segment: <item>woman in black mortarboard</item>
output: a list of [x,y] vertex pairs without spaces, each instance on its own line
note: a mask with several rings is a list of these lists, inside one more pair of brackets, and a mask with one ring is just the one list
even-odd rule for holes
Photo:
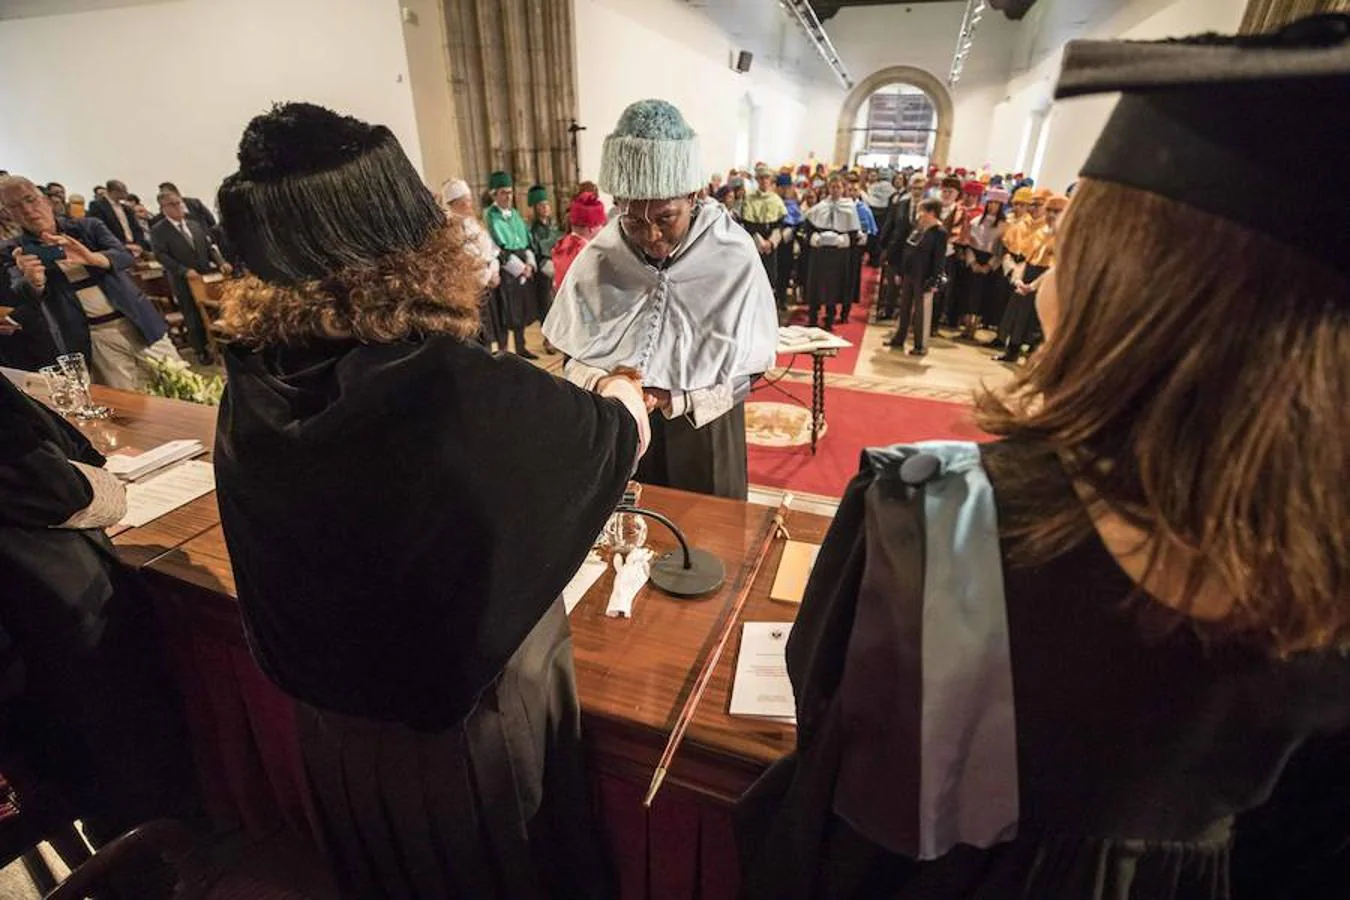
[[1301,158],[1345,159],[1350,141],[1350,16],[1307,19],[1276,35],[1142,43],[1074,42],[1067,46],[1058,95],[1125,92],[1086,163],[1057,241],[1055,266],[1037,297],[1047,345],[1007,390],[980,399],[979,423],[1002,440],[981,446],[944,442],[868,450],[820,552],[787,652],[798,716],[798,748],[754,786],[740,806],[746,900],[977,898],[981,900],[1316,900],[1350,896],[1350,501],[1344,483],[1350,460],[1350,170],[1335,169],[1333,186],[1271,181]]
[[308,104],[291,102],[251,121],[241,139],[238,172],[225,181],[218,196],[223,226],[253,275],[232,285],[223,302],[228,387],[221,408],[215,459],[220,509],[252,650],[269,678],[297,699],[302,747],[327,850],[346,896],[363,898],[527,898],[604,896],[606,880],[595,838],[582,758],[569,629],[559,596],[617,503],[646,441],[641,389],[625,378],[607,378],[593,395],[510,356],[495,357],[477,345],[479,266],[457,224],[445,218],[390,131]]

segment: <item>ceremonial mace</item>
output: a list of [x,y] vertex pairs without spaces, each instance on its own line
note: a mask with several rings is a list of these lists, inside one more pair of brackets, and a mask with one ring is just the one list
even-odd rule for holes
[[776,537],[789,537],[785,524],[793,497],[787,493],[764,530],[751,567],[739,584],[723,628],[714,647],[703,665],[666,744],[643,801],[644,807],[650,808],[666,777],[684,737],[746,603],[762,565]]

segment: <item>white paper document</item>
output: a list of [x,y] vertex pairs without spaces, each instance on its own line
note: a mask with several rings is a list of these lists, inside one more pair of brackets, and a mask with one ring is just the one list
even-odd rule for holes
[[159,470],[182,460],[203,454],[206,450],[201,441],[193,439],[169,441],[157,447],[134,456],[119,454],[108,457],[105,469],[125,481],[137,481]]
[[586,558],[569,583],[563,588],[563,595],[566,613],[570,615],[586,594],[608,567],[604,560],[597,554],[592,551]]
[[127,514],[119,524],[128,527],[140,527],[162,516],[215,489],[214,470],[210,463],[199,461],[188,461],[152,478],[127,485]]
[[795,702],[786,664],[785,651],[792,624],[778,622],[744,622],[739,653],[737,660],[729,713],[733,715],[766,718],[795,724]]
[[807,352],[815,350],[840,349],[851,347],[852,343],[846,339],[816,327],[800,326],[781,326],[778,330],[777,352],[781,353],[800,352]]

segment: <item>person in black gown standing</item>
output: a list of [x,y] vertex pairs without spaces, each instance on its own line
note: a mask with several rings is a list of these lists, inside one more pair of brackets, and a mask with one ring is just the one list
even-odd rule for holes
[[219,194],[222,222],[254,274],[230,286],[222,306],[228,386],[220,411],[215,460],[220,510],[251,648],[265,673],[298,702],[300,742],[326,850],[345,895],[354,898],[586,898],[608,896],[583,763],[570,634],[560,595],[620,499],[648,437],[642,388],[623,376],[602,377],[589,393],[507,354],[494,356],[476,342],[482,265],[457,221],[447,219],[390,131],[308,104],[291,102],[251,121],[240,142],[239,171],[226,179]]
[[1350,174],[1337,171],[1335,188],[1262,181],[1303,158],[1341,159],[1350,149],[1350,130],[1326,128],[1325,113],[1350,91],[1350,16],[1298,21],[1278,35],[1184,39],[1153,43],[1072,41],[1066,48],[1058,97],[1125,91],[1086,163],[1058,239],[1055,267],[1037,291],[1047,345],[1007,390],[982,396],[979,424],[1002,440],[983,445],[942,442],[868,450],[822,547],[786,651],[797,706],[798,748],[753,786],[739,808],[747,899],[1317,900],[1347,895],[1350,843],[1350,496],[1339,483],[1350,464],[1350,258],[1344,253]]

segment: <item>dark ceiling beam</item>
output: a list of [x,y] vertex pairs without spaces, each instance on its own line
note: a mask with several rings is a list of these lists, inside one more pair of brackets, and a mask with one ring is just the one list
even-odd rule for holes
[[[918,5],[937,2],[945,2],[945,0],[811,0],[819,18],[823,22],[833,17],[843,8],[851,7],[895,5]],[[1023,18],[1037,0],[986,0],[992,8],[1003,12],[1009,19],[1016,20]]]

